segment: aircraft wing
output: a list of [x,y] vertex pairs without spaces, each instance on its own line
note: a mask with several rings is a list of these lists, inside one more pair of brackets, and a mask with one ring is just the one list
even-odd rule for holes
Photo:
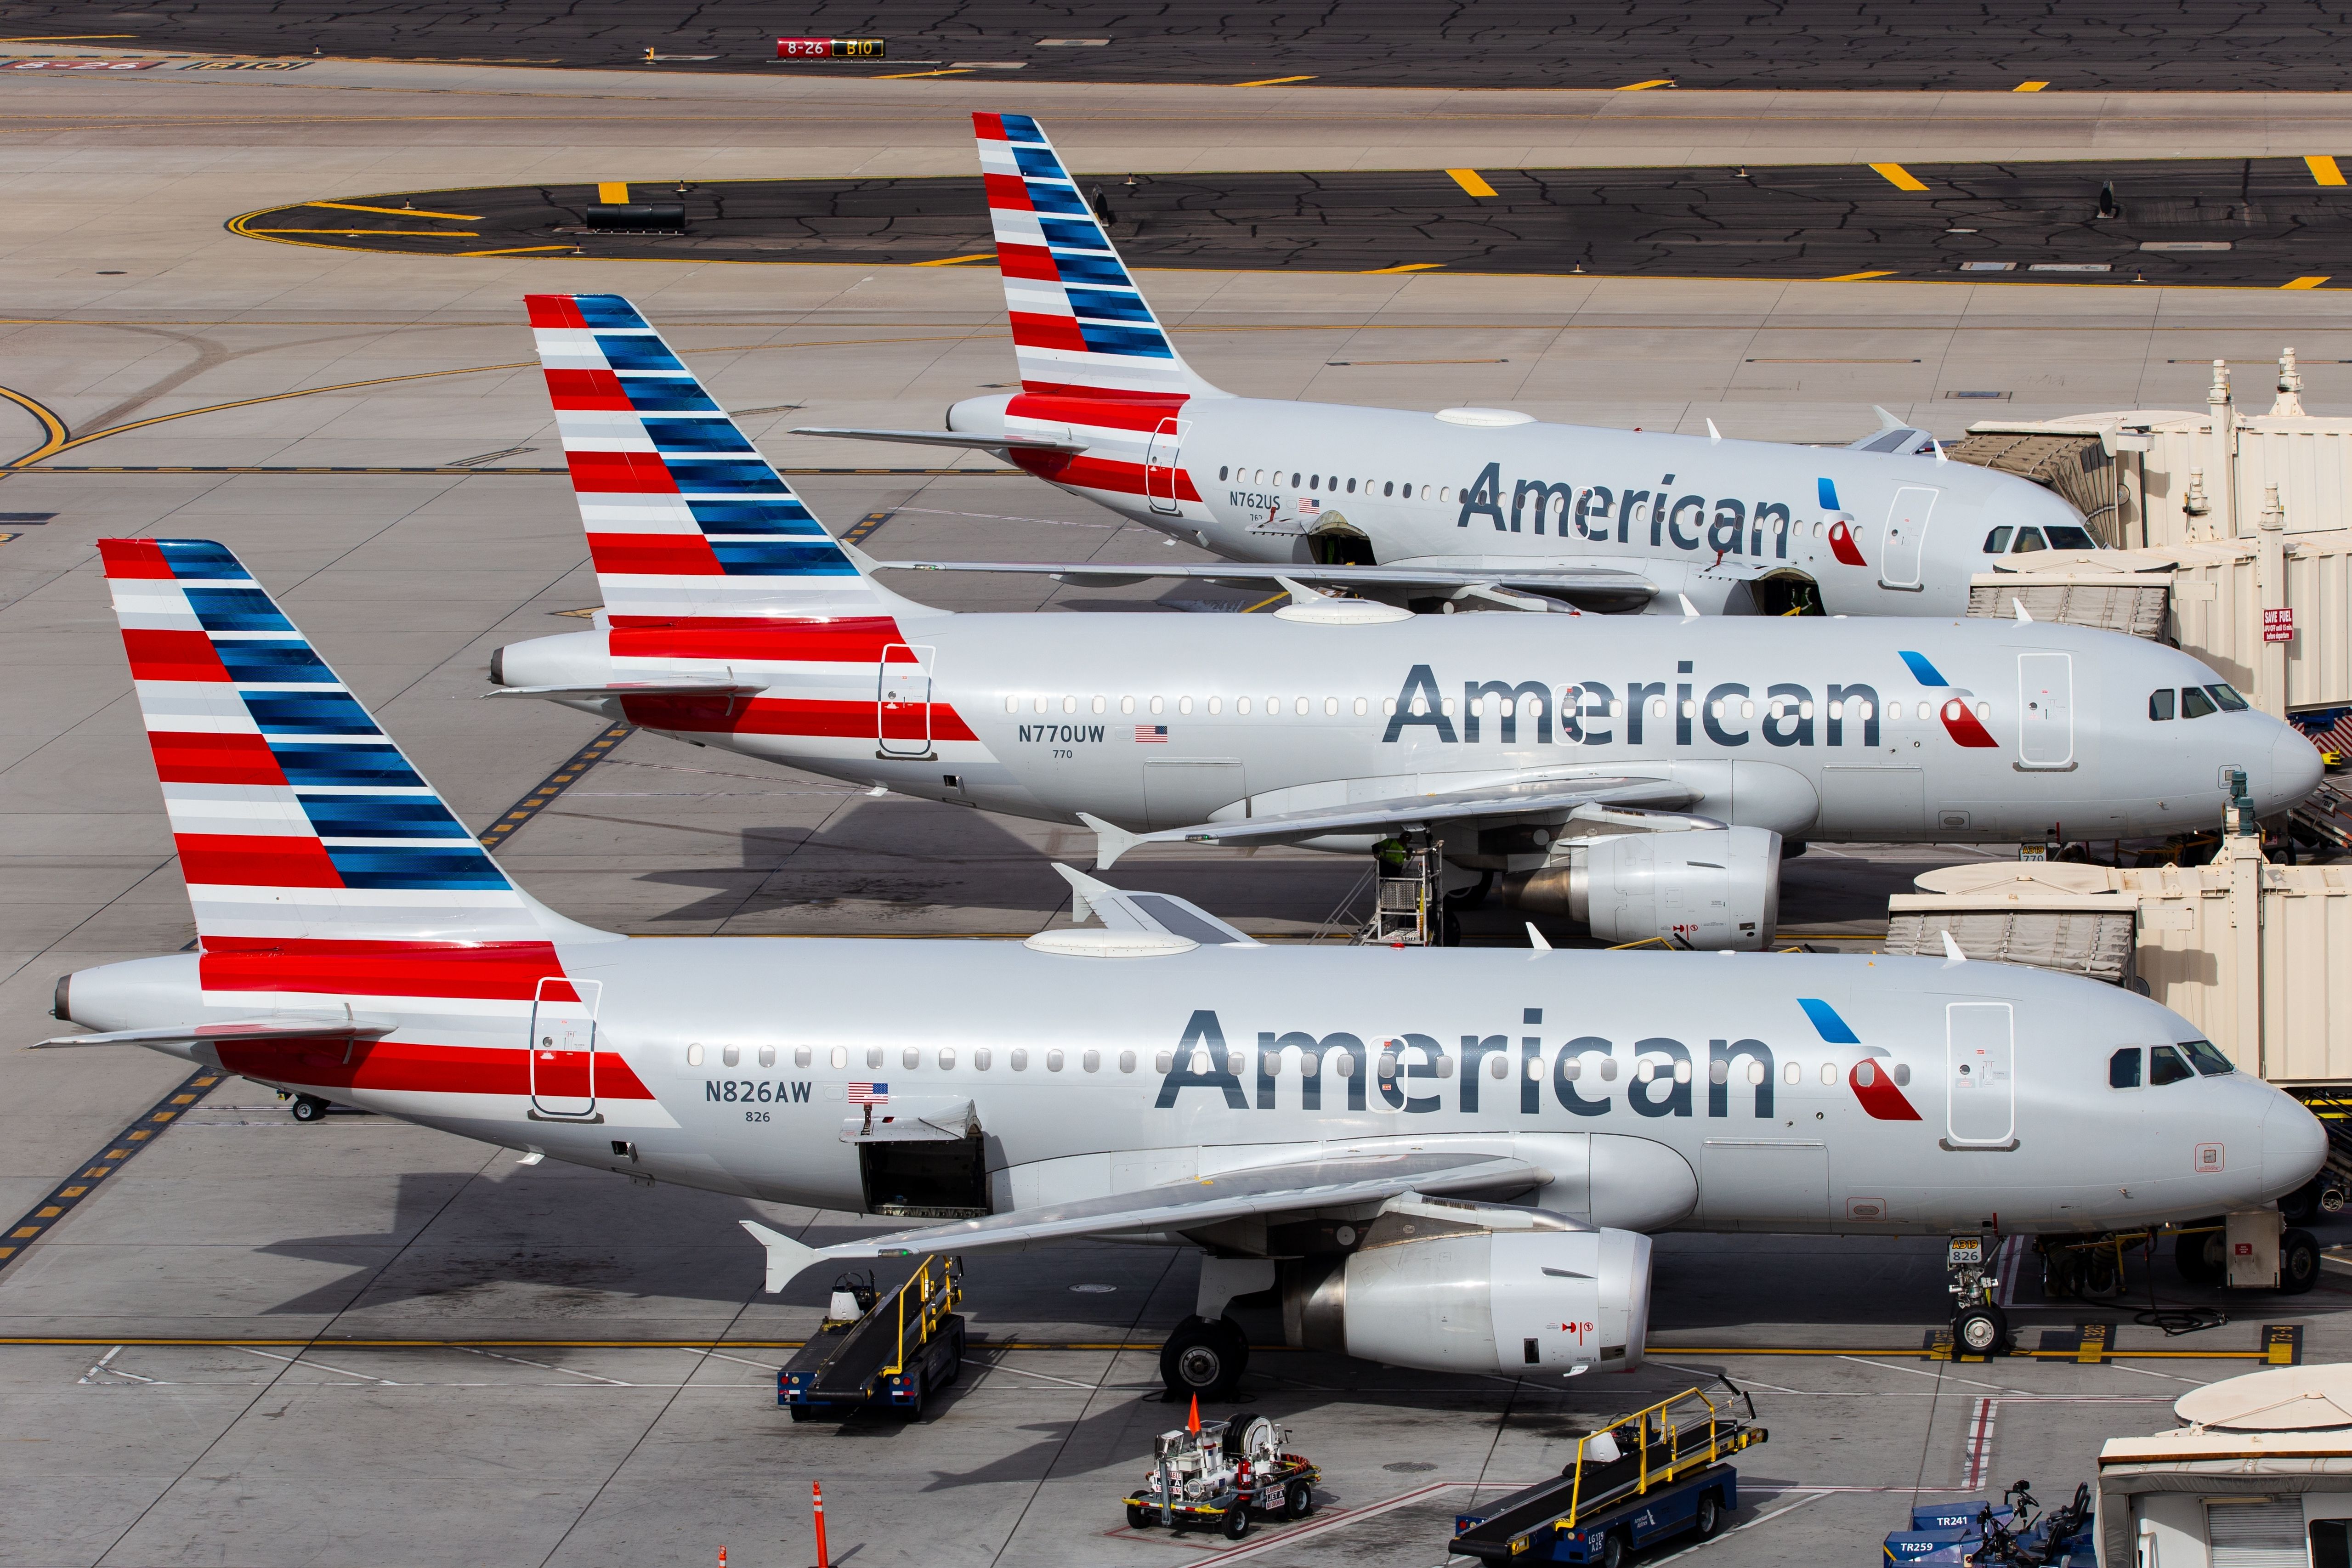
[[1082,820],[1097,833],[1097,870],[1107,870],[1124,853],[1140,844],[1187,841],[1234,848],[1290,841],[1328,835],[1395,831],[1412,824],[1568,812],[1580,807],[1601,806],[1671,810],[1690,803],[1696,792],[1666,778],[1597,777],[1581,779],[1511,784],[1386,799],[1141,833],[1129,831],[1082,813]]
[[1122,891],[1057,862],[1053,868],[1073,886],[1074,918],[1082,922],[1091,915],[1099,918],[1106,929],[1156,932],[1187,938],[1205,946],[1261,946],[1260,942],[1188,901],[1166,894]]
[[1004,453],[1018,450],[1076,454],[1087,450],[1085,443],[1018,436],[984,436],[944,431],[925,431],[836,427],[796,427],[792,434],[875,441]]
[[696,695],[754,695],[767,689],[764,685],[740,683],[719,677],[686,677],[656,680],[612,682],[593,685],[501,687],[481,695],[487,697],[532,696],[551,699],[590,699],[605,697]]
[[1929,432],[1911,426],[1883,408],[1873,405],[1882,423],[1878,430],[1846,444],[1845,450],[1895,455],[1926,455],[1936,451],[1935,438]]
[[1208,1177],[1055,1204],[813,1249],[751,1220],[740,1222],[767,1249],[766,1291],[779,1291],[807,1269],[833,1260],[911,1256],[1127,1233],[1180,1231],[1246,1216],[1280,1214],[1374,1203],[1410,1191],[1430,1194],[1516,1190],[1549,1182],[1551,1172],[1507,1155],[1456,1152],[1348,1155],[1295,1164],[1252,1167]]
[[274,1015],[256,1019],[58,1037],[36,1042],[29,1049],[119,1045],[163,1046],[238,1042],[292,1038],[378,1039],[390,1034],[398,1027],[394,1020],[365,1015]]
[[1231,562],[1200,563],[1045,563],[918,560],[876,560],[876,567],[913,570],[978,571],[1048,575],[1061,580],[1118,586],[1159,577],[1272,584],[1281,579],[1360,589],[1424,590],[1452,593],[1492,589],[1598,598],[1636,609],[1656,596],[1657,585],[1637,572],[1614,568],[1493,566],[1379,566]]

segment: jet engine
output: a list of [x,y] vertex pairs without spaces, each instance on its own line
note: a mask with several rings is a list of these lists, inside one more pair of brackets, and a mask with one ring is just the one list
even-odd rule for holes
[[1597,940],[1622,943],[1660,936],[1694,948],[1757,950],[1771,942],[1776,928],[1781,837],[1769,830],[1739,826],[1556,840],[1549,864],[1503,878],[1499,894],[1507,904],[1585,924]]
[[1385,1203],[1355,1249],[1338,1260],[1312,1258],[1284,1262],[1278,1273],[1286,1343],[1423,1370],[1572,1375],[1600,1364],[1630,1371],[1643,1359],[1651,1276],[1651,1241],[1636,1232],[1595,1228],[1547,1211],[1406,1195]]

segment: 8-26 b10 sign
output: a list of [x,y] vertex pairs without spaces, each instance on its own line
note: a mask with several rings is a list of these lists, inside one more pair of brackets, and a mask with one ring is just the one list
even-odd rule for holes
[[876,39],[777,38],[777,57],[782,59],[839,58],[883,58],[886,54],[886,40]]

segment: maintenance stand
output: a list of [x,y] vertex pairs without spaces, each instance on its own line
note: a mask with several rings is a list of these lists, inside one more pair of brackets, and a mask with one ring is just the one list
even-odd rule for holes
[[797,1423],[832,1414],[845,1416],[865,1407],[888,1408],[919,1419],[929,1393],[957,1382],[966,1345],[965,1320],[953,1310],[961,1301],[961,1259],[928,1256],[908,1281],[885,1296],[867,1277],[845,1276],[835,1281],[826,1317],[817,1332],[778,1374],[778,1401]]
[[1483,1512],[1459,1515],[1449,1552],[1489,1563],[1571,1563],[1617,1568],[1630,1552],[1687,1530],[1705,1540],[1717,1534],[1738,1506],[1737,1470],[1722,1460],[1769,1436],[1756,1421],[1751,1399],[1740,1392],[1747,1414],[1737,1416],[1695,1388],[1627,1416],[1579,1440],[1576,1456],[1558,1478],[1500,1499]]

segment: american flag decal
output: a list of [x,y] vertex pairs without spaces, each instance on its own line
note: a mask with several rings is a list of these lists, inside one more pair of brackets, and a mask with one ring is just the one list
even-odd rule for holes
[[887,1082],[851,1082],[847,1087],[847,1103],[854,1105],[886,1105],[889,1103],[888,1087]]
[[1165,725],[1139,725],[1136,727],[1134,738],[1137,744],[1165,744],[1168,740],[1168,730]]

